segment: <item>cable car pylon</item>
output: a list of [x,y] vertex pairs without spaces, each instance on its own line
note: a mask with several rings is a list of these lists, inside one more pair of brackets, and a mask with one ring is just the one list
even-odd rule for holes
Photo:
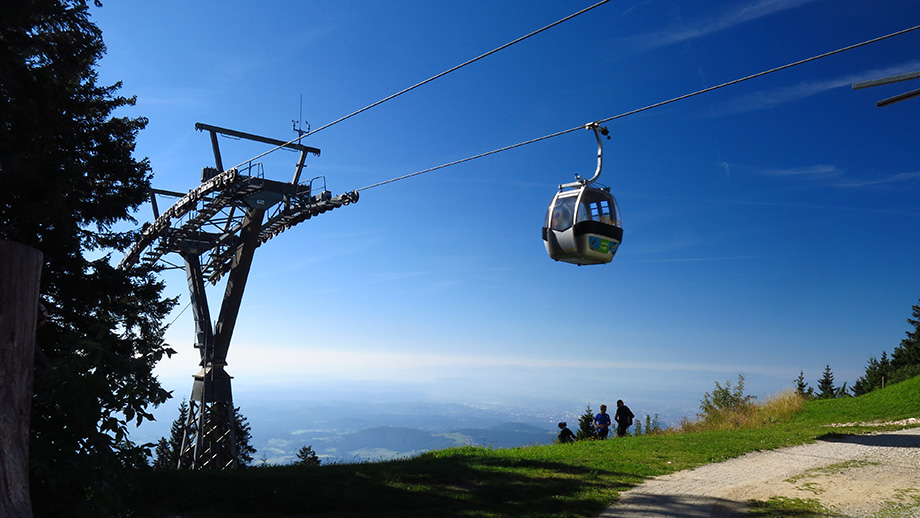
[[623,233],[620,213],[616,200],[610,192],[610,188],[596,183],[600,176],[603,166],[603,143],[601,136],[610,137],[607,128],[593,122],[585,125],[585,129],[593,130],[597,141],[597,168],[591,179],[584,179],[576,173],[574,182],[560,185],[547,210],[542,235],[548,255],[554,260],[579,265],[607,264],[612,260],[622,241]]
[[[313,217],[357,201],[358,193],[353,191],[334,196],[326,189],[324,177],[316,177],[306,182],[299,181],[308,154],[318,156],[321,150],[297,143],[287,142],[204,124],[196,124],[196,130],[209,132],[216,166],[203,168],[200,185],[186,194],[153,189],[150,196],[155,220],[145,225],[136,241],[119,264],[119,268],[140,268],[151,271],[171,266],[162,256],[175,252],[182,258],[188,282],[195,326],[195,346],[200,352],[200,370],[195,374],[187,414],[184,419],[182,440],[177,468],[182,469],[226,469],[240,466],[230,377],[226,370],[227,355],[256,248],[293,226]],[[218,134],[245,139],[300,151],[292,182],[265,179],[262,164],[251,161],[224,171],[217,138]],[[227,278],[217,322],[213,327],[204,283],[217,284],[225,274]],[[157,204],[157,195],[179,199],[160,215]]]

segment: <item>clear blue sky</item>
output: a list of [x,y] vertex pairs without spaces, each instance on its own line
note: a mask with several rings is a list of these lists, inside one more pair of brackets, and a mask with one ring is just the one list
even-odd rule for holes
[[[875,101],[920,87],[920,80],[861,90],[849,87],[854,82],[920,69],[919,31],[609,123],[602,182],[612,187],[623,214],[624,241],[612,264],[582,268],[548,259],[539,232],[547,205],[559,184],[595,169],[594,134],[579,131],[419,177],[363,191],[359,202],[305,222],[258,249],[228,359],[238,402],[257,386],[285,397],[311,397],[310,386],[360,392],[367,382],[411,384],[420,394],[452,401],[565,400],[573,412],[620,398],[648,411],[682,400],[693,406],[714,383],[746,374],[750,391],[759,397],[790,387],[801,369],[812,386],[829,363],[839,384],[859,378],[870,355],[892,350],[903,339],[911,307],[920,297],[920,157],[918,153],[920,98],[878,109]],[[920,5],[914,0],[871,2],[854,0],[652,0],[612,2],[304,140],[323,154],[309,159],[305,178],[322,175],[334,194],[570,128],[920,24]],[[109,2],[92,12],[109,49],[99,71],[104,82],[124,81],[123,93],[139,98],[131,113],[151,119],[138,139],[137,154],[151,159],[157,188],[186,192],[198,183],[201,168],[213,164],[208,135],[193,131],[197,121],[287,140],[300,111],[314,129],[587,6],[593,2],[528,1],[366,1],[206,2]],[[188,396],[197,362],[190,311],[179,315],[167,338],[180,353],[158,367],[162,378],[178,399]],[[289,181],[297,155],[277,151],[264,159],[267,177]],[[268,147],[221,139],[225,165],[242,162]],[[176,315],[189,301],[184,273],[167,273],[168,294],[182,296]],[[222,294],[212,291],[212,315]],[[138,219],[151,219],[146,206]]]

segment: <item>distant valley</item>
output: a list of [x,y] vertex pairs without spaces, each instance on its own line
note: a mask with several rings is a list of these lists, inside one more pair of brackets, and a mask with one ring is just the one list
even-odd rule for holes
[[413,403],[391,403],[365,406],[361,411],[350,410],[347,406],[330,403],[297,403],[284,410],[263,407],[243,412],[253,425],[253,445],[259,450],[253,463],[288,464],[295,460],[296,452],[304,446],[311,446],[324,463],[339,462],[348,463],[410,457],[427,451],[469,445],[499,448],[552,443],[556,435],[551,419],[510,415],[504,412],[480,409],[457,404]]
[[[296,461],[296,452],[305,446],[311,446],[324,464],[365,462],[409,457],[433,450],[469,445],[497,448],[507,448],[552,443],[558,432],[556,422],[565,420],[574,431],[578,425],[578,417],[586,408],[578,403],[541,400],[497,402],[469,402],[417,401],[417,395],[384,393],[361,399],[351,394],[339,394],[343,399],[305,400],[272,398],[273,394],[251,390],[241,390],[236,402],[251,428],[251,445],[257,449],[251,464],[283,465]],[[132,440],[141,443],[153,443],[169,434],[170,425],[178,416],[179,399],[174,399],[156,411],[157,421],[148,422],[132,433]],[[636,404],[632,409],[643,424],[646,414],[660,413],[660,425],[666,426],[691,412],[663,406],[649,413]]]

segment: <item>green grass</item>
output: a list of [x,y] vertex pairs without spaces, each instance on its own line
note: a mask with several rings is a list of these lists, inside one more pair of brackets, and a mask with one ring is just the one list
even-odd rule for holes
[[751,511],[750,516],[753,518],[828,518],[841,516],[834,513],[815,499],[805,499],[781,497],[774,497],[766,501],[751,501]]
[[[861,397],[808,402],[798,414],[753,428],[668,434],[576,443],[494,450],[489,448],[467,447],[431,452],[412,459],[372,463],[310,467],[288,466],[257,468],[228,472],[142,472],[131,498],[136,518],[180,516],[184,518],[288,517],[309,516],[336,517],[515,517],[552,518],[597,516],[626,490],[651,477],[739,456],[751,451],[764,450],[809,442],[828,434],[861,433],[875,428],[861,425],[829,429],[826,424],[897,420],[920,415],[920,377]],[[757,503],[753,516],[828,516],[811,500],[776,499]]]

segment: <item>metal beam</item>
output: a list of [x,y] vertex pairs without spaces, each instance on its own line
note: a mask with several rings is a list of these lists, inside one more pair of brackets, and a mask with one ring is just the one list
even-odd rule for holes
[[215,331],[215,351],[213,359],[214,365],[226,365],[226,358],[235,324],[238,316],[243,294],[255,251],[259,243],[258,239],[265,210],[261,209],[248,209],[247,213],[240,231],[240,243],[236,251],[229,274],[221,307],[220,314]]
[[295,185],[298,184],[304,165],[307,153],[303,150],[300,154],[298,162],[295,168],[295,174],[293,179],[291,183]]
[[857,89],[890,84],[897,82],[913,79],[920,78],[920,71],[913,72],[907,73],[860,82],[851,85],[853,89]]
[[[224,171],[217,138],[215,131],[210,131],[210,138],[212,146],[213,156],[214,154],[216,168],[220,171]],[[196,128],[197,130],[197,123]]]
[[[320,155],[321,151],[320,149],[307,146],[298,143],[288,142],[271,138],[219,127],[202,123],[195,123],[195,129],[199,131],[207,131],[211,132],[213,144],[215,133],[231,136],[291,149],[310,153],[316,156]],[[223,171],[222,167],[218,166],[219,170]]]
[[883,107],[898,102],[920,96],[920,88],[912,91],[907,92],[888,98],[881,100],[877,102],[877,107]]
[[199,255],[195,253],[182,252],[185,263],[190,295],[190,304],[192,308],[195,325],[196,340],[194,346],[199,349],[202,367],[206,365],[213,354],[214,346],[214,338],[205,289],[204,280],[201,268]]

